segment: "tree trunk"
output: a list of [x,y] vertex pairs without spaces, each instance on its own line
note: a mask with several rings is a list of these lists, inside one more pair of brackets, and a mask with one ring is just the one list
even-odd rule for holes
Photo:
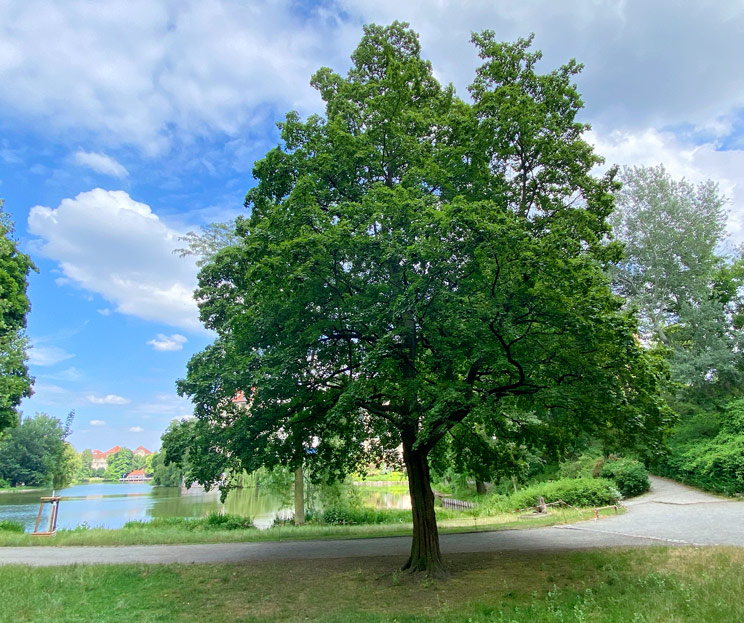
[[445,572],[442,564],[434,504],[434,496],[431,489],[429,468],[426,454],[418,450],[414,450],[411,445],[404,443],[403,456],[407,471],[412,508],[413,530],[413,537],[410,557],[402,569],[415,573],[423,573],[430,576],[443,576]]
[[303,470],[301,466],[296,469],[294,477],[294,524],[297,526],[305,524],[304,493]]
[[486,492],[486,486],[484,482],[477,479],[475,480],[476,488],[476,493],[481,494],[485,494]]

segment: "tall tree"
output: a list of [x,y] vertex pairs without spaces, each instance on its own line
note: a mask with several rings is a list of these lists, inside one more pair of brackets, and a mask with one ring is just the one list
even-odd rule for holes
[[716,384],[731,389],[741,381],[743,337],[741,330],[742,298],[738,291],[744,283],[741,258],[723,258],[719,253],[725,234],[726,218],[725,199],[711,180],[696,185],[684,180],[675,180],[661,166],[626,168],[621,175],[622,187],[618,194],[617,208],[611,218],[616,237],[625,244],[625,258],[610,270],[616,286],[639,313],[641,335],[646,342],[660,344],[668,350],[674,379],[683,386],[699,388]]
[[[496,461],[509,448],[539,447],[558,453],[581,433],[641,436],[651,443],[666,414],[656,400],[656,375],[634,338],[635,323],[611,292],[602,268],[617,257],[618,247],[605,242],[609,229],[606,219],[613,206],[611,174],[597,180],[588,173],[599,160],[581,136],[586,127],[575,120],[582,103],[571,81],[580,68],[574,61],[544,76],[535,71],[540,55],[529,51],[530,40],[499,44],[491,31],[473,37],[483,62],[471,87],[472,105],[461,101],[434,79],[430,63],[421,59],[417,35],[398,22],[387,27],[367,26],[346,78],[324,67],[311,79],[326,104],[325,114],[305,120],[290,112],[281,126],[282,143],[254,165],[258,184],[246,196],[251,218],[237,220],[236,243],[216,252],[200,271],[198,293],[203,323],[218,334],[214,343],[192,358],[178,391],[193,398],[197,418],[189,451],[195,478],[212,483],[224,472],[285,463],[297,468],[305,447],[316,447],[312,459],[333,477],[402,447],[412,504],[413,542],[406,569],[438,575],[442,569],[428,455],[454,431],[466,441],[473,429],[503,450],[483,454]],[[245,388],[255,388],[250,412],[235,408],[230,398]]]
[[77,453],[72,445],[68,443],[64,443],[62,452],[59,458],[55,471],[52,484],[55,489],[62,489],[73,483],[78,477],[82,464],[81,458]]
[[125,475],[132,471],[133,467],[133,452],[129,449],[124,447],[112,455],[108,457],[106,469],[104,473],[104,478],[110,480],[118,480]]
[[92,461],[92,453],[91,449],[87,448],[80,453],[80,467],[76,476],[77,480],[88,480],[92,475],[92,471],[91,467]]
[[26,293],[28,284],[27,279],[29,272],[35,268],[29,257],[18,250],[16,242],[12,239],[13,225],[8,214],[3,209],[3,200],[0,200],[0,431],[19,422],[17,410],[22,398],[31,396],[33,380],[27,368],[27,341],[24,331],[26,327],[26,316],[30,309],[30,304]]
[[153,485],[175,487],[180,486],[182,478],[182,470],[175,462],[167,463],[166,465],[164,452],[157,452],[152,455],[151,468],[153,476]]
[[67,471],[67,460],[71,458],[64,453],[67,445],[64,441],[66,434],[65,428],[59,420],[39,412],[35,417],[26,419],[18,426],[9,430],[0,442],[0,478],[6,480],[13,486],[21,485],[52,486],[54,481],[64,484],[64,475]]

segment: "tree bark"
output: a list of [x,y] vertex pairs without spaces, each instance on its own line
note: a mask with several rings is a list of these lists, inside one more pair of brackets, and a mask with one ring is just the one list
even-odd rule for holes
[[304,493],[303,470],[301,466],[296,469],[294,477],[294,524],[297,526],[305,524]]
[[431,576],[439,577],[445,575],[444,569],[441,558],[434,503],[434,497],[430,484],[430,476],[427,455],[420,450],[413,449],[412,445],[404,442],[403,449],[403,456],[407,471],[412,508],[413,530],[413,537],[410,557],[402,568],[413,573],[421,573]]
[[487,490],[486,488],[486,484],[482,481],[481,481],[477,479],[475,481],[476,489],[476,493],[481,494],[485,494]]

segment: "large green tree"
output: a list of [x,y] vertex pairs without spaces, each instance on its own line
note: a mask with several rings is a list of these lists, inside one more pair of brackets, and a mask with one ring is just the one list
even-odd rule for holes
[[152,471],[153,477],[152,484],[162,486],[175,487],[180,486],[183,474],[181,469],[175,462],[165,463],[165,454],[162,452],[153,453],[152,466]]
[[18,423],[17,408],[23,398],[31,395],[33,378],[29,376],[26,351],[27,341],[24,331],[26,327],[26,316],[30,309],[30,304],[26,293],[28,274],[34,267],[29,257],[18,250],[17,243],[12,239],[13,225],[8,214],[3,209],[3,200],[0,200],[0,431]]
[[0,443],[0,479],[6,480],[13,487],[21,484],[39,486],[66,485],[69,468],[72,458],[66,448],[71,447],[64,441],[69,433],[69,426],[65,427],[59,420],[39,412],[34,418],[25,418],[20,425],[7,431]]
[[716,184],[709,180],[699,184],[673,179],[661,165],[656,167],[637,167],[625,169],[620,177],[622,188],[618,193],[616,210],[610,218],[617,239],[625,245],[625,258],[610,269],[617,288],[639,313],[641,337],[649,344],[658,344],[668,352],[674,380],[683,387],[695,390],[715,388],[730,391],[740,384],[742,377],[742,354],[744,346],[741,287],[744,283],[744,268],[740,257],[725,257],[720,254],[725,235],[726,218],[725,201]]
[[80,466],[76,478],[79,480],[87,480],[91,478],[92,474],[91,463],[92,465],[92,453],[91,449],[87,448],[80,453]]
[[[656,398],[656,374],[633,336],[637,326],[611,291],[603,270],[619,249],[606,241],[613,202],[612,173],[598,180],[589,173],[599,159],[581,136],[587,127],[575,119],[583,103],[571,82],[580,68],[574,61],[548,74],[536,73],[540,53],[529,52],[530,39],[500,44],[490,31],[472,37],[483,62],[471,87],[472,103],[463,102],[434,79],[430,63],[421,59],[418,37],[402,23],[367,27],[346,78],[324,67],[311,80],[325,102],[325,114],[303,119],[291,112],[281,126],[282,143],[254,165],[257,184],[245,198],[252,215],[237,222],[235,242],[216,252],[201,270],[197,295],[204,324],[218,334],[214,343],[192,358],[178,391],[193,398],[197,418],[189,450],[194,479],[214,483],[223,472],[284,463],[294,467],[310,456],[323,474],[340,475],[402,447],[412,504],[413,542],[406,569],[436,574],[442,570],[428,455],[454,433],[464,449],[487,437],[492,449],[482,459],[494,461],[531,447],[558,453],[586,433],[653,442],[665,416]],[[236,408],[231,400],[237,391],[253,389],[251,409]]]
[[103,476],[106,480],[118,480],[133,470],[133,452],[127,448],[123,448],[107,458],[107,466]]

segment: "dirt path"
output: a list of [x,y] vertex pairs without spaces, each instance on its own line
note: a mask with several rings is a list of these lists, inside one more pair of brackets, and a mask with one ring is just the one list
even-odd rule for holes
[[[442,535],[441,542],[443,553],[458,553],[516,551],[557,551],[619,546],[680,545],[727,545],[744,546],[744,503],[714,496],[665,479],[653,477],[651,492],[627,502],[628,512],[623,515],[563,526],[518,530]],[[112,547],[0,547],[0,564],[21,564],[44,566],[73,564],[174,563],[217,563],[246,561],[384,556],[406,556],[410,548],[410,538],[406,537],[322,541],[299,541],[189,545],[159,545]]]

